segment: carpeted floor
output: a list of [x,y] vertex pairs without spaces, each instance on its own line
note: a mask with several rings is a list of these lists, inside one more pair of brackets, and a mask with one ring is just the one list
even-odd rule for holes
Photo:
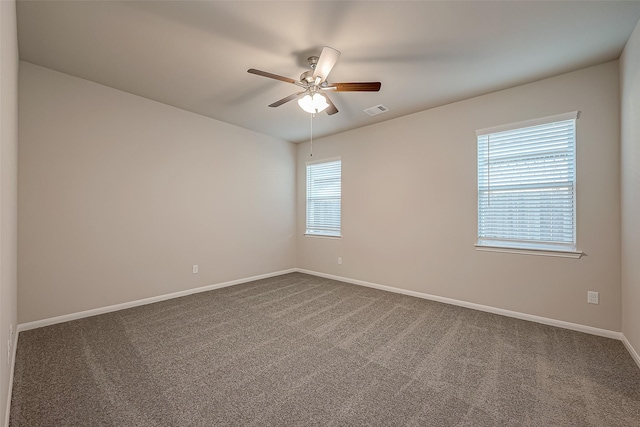
[[16,361],[10,423],[12,427],[63,426],[415,426],[640,426],[640,371],[620,341],[618,341],[301,274],[295,273],[20,333]]

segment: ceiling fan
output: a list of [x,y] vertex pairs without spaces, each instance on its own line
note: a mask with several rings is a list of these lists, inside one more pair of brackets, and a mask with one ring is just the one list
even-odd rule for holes
[[269,105],[269,107],[277,107],[297,98],[301,108],[307,112],[314,114],[326,110],[328,115],[336,114],[338,110],[328,96],[326,92],[376,92],[380,90],[381,82],[363,82],[331,83],[326,79],[340,56],[339,50],[325,46],[319,57],[313,55],[307,59],[312,70],[304,72],[300,77],[300,81],[256,69],[249,69],[248,73],[254,74],[297,85],[305,90],[292,94]]

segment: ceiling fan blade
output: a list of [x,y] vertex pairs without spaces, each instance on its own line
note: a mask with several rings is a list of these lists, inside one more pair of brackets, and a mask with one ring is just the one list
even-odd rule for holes
[[270,107],[277,107],[285,103],[297,98],[305,93],[305,91],[297,93],[288,96],[273,103],[268,106]]
[[255,69],[250,69],[246,72],[253,74],[270,78],[293,84],[297,84],[300,83],[293,79],[285,77],[271,73]]
[[332,89],[336,92],[355,92],[359,91],[370,92],[376,92],[380,90],[381,86],[381,82],[352,82],[348,83],[333,83],[325,89]]
[[332,115],[338,113],[338,110],[334,104],[331,100],[327,95],[328,94],[323,94],[323,95],[326,99],[326,100],[329,105],[330,106],[326,108],[325,111],[328,115]]
[[315,69],[314,68],[313,78],[316,80],[319,76],[320,80],[318,83],[325,81],[327,77],[336,63],[340,55],[339,51],[330,47],[325,46],[322,51]]

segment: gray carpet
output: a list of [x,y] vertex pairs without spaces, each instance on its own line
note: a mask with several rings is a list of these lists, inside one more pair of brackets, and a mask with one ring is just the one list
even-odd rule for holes
[[17,351],[10,426],[311,426],[640,426],[640,371],[619,341],[594,336],[302,274],[295,273],[20,333]]

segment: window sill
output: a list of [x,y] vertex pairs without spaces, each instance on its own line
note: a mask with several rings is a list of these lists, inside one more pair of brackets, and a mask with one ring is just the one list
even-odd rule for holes
[[328,239],[340,239],[342,238],[341,234],[340,236],[330,235],[314,234],[311,234],[305,233],[304,236],[307,237],[312,237]]
[[495,246],[483,244],[474,244],[477,251],[521,254],[539,256],[560,257],[578,259],[582,257],[583,253],[582,251],[576,251],[553,249],[516,248],[512,247]]

